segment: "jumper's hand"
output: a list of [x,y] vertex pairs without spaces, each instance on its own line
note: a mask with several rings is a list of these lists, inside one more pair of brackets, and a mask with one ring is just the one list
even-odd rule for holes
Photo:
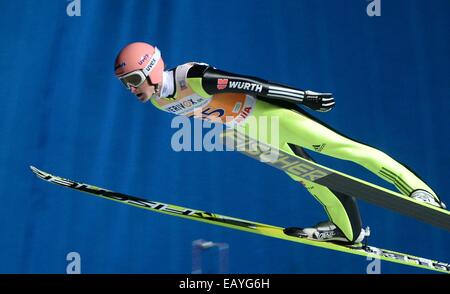
[[304,92],[304,96],[302,104],[314,110],[322,112],[325,112],[329,111],[334,107],[335,103],[334,98],[333,98],[331,93],[319,93],[308,90]]

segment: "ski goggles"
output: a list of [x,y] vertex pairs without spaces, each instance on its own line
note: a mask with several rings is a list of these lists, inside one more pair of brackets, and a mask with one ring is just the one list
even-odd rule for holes
[[124,84],[126,88],[131,89],[131,86],[136,88],[142,85],[146,79],[154,69],[158,62],[161,58],[161,54],[158,48],[155,47],[155,51],[152,57],[145,67],[143,69],[139,69],[123,75],[118,77],[120,81]]

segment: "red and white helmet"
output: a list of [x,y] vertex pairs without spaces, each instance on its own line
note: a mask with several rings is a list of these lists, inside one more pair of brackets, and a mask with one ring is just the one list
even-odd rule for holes
[[116,58],[114,67],[116,76],[124,83],[126,87],[130,88],[130,86],[139,87],[145,80],[148,75],[152,84],[158,84],[163,80],[164,63],[159,49],[149,44],[142,42],[134,42],[124,47],[119,53]]

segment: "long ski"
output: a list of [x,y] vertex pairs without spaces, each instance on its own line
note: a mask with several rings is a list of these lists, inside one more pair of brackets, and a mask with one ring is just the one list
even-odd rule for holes
[[59,177],[40,170],[34,167],[30,167],[33,172],[40,178],[48,182],[66,187],[114,201],[152,211],[212,224],[229,228],[267,236],[328,249],[347,253],[381,259],[387,261],[444,273],[450,273],[450,264],[436,261],[370,246],[355,247],[326,242],[321,242],[287,235],[283,233],[284,228],[255,222],[221,215],[164,203],[144,199],[116,192],[91,185],[77,182]]
[[417,219],[435,226],[443,228],[450,231],[450,211],[433,206],[416,200],[398,193],[323,166],[314,162],[308,160],[288,153],[275,147],[254,139],[234,129],[227,129],[222,134],[222,139],[229,150],[236,150],[248,156],[305,180],[311,181],[329,188],[332,190],[342,193],[397,212]]

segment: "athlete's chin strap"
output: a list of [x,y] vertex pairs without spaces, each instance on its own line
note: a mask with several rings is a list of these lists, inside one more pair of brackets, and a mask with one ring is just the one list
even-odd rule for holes
[[160,90],[159,97],[156,98],[159,98],[168,97],[174,94],[175,87],[174,83],[174,79],[173,72],[171,71],[164,71],[163,74],[162,86]]

